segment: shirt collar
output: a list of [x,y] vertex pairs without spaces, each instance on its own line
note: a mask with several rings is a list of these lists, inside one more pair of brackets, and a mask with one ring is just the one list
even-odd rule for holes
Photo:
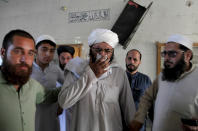
[[[40,67],[34,60],[33,65],[34,67],[40,70],[42,69]],[[49,64],[44,70],[49,69],[47,68],[51,67],[52,63],[51,65],[51,61]]]
[[195,64],[192,64],[191,69],[183,73],[178,80],[182,79],[183,77],[189,74],[193,71],[195,71],[193,70],[197,67],[196,66]]
[[4,78],[2,72],[0,70],[0,83],[6,83],[7,82]]

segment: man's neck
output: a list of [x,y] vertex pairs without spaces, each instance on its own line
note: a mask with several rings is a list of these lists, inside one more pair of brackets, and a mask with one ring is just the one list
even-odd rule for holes
[[36,59],[36,63],[42,70],[43,72],[45,68],[49,66],[49,62],[48,64],[44,64],[40,62]]
[[19,85],[14,85],[14,88],[17,90],[15,91],[19,91],[20,87]]
[[137,73],[137,70],[132,72],[130,72],[127,70],[131,75],[133,75]]
[[186,67],[186,71],[189,71],[192,67],[192,63],[189,62]]

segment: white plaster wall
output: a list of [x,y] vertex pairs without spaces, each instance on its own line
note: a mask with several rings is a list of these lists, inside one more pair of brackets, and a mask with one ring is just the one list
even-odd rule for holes
[[[0,44],[4,36],[9,30],[18,28],[23,29],[31,33],[35,38],[42,34],[48,34],[53,36],[56,40],[58,44],[74,43],[75,36],[80,36],[80,40],[84,43],[83,51],[85,52],[83,54],[85,58],[88,52],[87,38],[92,29],[99,28],[106,28],[111,29],[111,28],[120,14],[125,5],[128,0],[6,0],[9,2],[7,3],[0,0]],[[134,36],[127,49],[123,50],[121,46],[118,46],[115,50],[115,56],[119,64],[125,69],[125,58],[126,52],[130,49],[135,48],[141,51],[143,56],[141,65],[139,69],[142,72],[149,75],[153,81],[156,76],[156,48],[155,43],[156,41],[165,42],[168,36],[174,33],[179,33],[191,38],[193,41],[198,42],[198,28],[198,10],[197,12],[198,4],[198,0],[192,0],[193,2],[192,6],[188,7],[185,3],[185,0],[153,0],[154,3]],[[110,9],[110,20],[78,23],[68,23],[68,12],[77,12],[95,10],[99,9]],[[137,0],[135,1],[144,6],[147,6],[152,0]],[[61,6],[66,6],[67,10],[62,12]]]

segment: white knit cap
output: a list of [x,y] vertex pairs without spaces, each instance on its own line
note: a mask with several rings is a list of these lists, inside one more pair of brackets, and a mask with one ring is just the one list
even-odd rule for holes
[[104,42],[108,44],[113,48],[117,45],[119,41],[118,39],[118,35],[110,30],[106,29],[95,29],[95,31],[94,29],[90,35],[89,34],[88,41],[88,45],[91,46],[94,44],[95,44],[99,43]]
[[52,42],[56,45],[55,39],[51,36],[47,35],[42,35],[38,37],[36,41],[36,45],[37,44],[40,42],[44,40],[48,40]]
[[172,42],[174,42],[182,45],[186,47],[191,50],[192,50],[193,46],[193,42],[191,41],[187,38],[181,35],[175,34],[176,35],[171,35],[168,39],[167,43]]

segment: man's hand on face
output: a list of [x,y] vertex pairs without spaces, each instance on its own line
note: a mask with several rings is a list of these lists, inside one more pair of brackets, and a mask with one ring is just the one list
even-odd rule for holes
[[107,57],[106,61],[104,57],[101,57],[101,58],[97,60],[94,62],[92,62],[92,58],[90,58],[90,60],[89,65],[92,70],[97,78],[98,78],[107,71],[104,69],[106,68],[110,65],[109,61],[111,60],[108,58]]
[[183,125],[183,130],[186,131],[198,131],[198,126],[195,126]]

